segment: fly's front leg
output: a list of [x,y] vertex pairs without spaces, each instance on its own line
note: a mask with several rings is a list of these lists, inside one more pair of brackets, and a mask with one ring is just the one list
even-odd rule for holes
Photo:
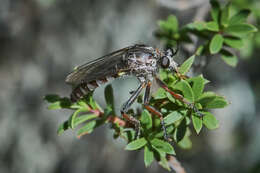
[[194,112],[198,115],[202,117],[204,115],[195,107],[194,103],[192,103],[187,100],[181,95],[170,90],[165,83],[158,78],[156,76],[156,80],[159,85],[169,93],[176,99],[188,105],[189,108],[193,109]]
[[146,83],[144,82],[136,89],[138,90],[135,90],[131,96],[123,106],[121,110],[121,113],[123,117],[124,118],[131,123],[134,124],[136,132],[135,136],[135,140],[138,136],[139,138],[140,132],[140,121],[138,120],[134,117],[130,115],[126,114],[126,113],[130,107],[132,105],[139,95],[144,87],[146,86]]
[[172,140],[169,138],[166,130],[165,123],[163,117],[163,115],[153,107],[149,105],[150,90],[151,86],[151,82],[149,81],[147,84],[144,97],[144,107],[151,113],[158,116],[160,119],[161,124],[164,134],[164,139],[170,143],[172,144]]

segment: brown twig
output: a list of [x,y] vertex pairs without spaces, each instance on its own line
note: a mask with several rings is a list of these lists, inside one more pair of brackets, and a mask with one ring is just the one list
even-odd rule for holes
[[183,168],[181,164],[176,158],[177,157],[175,157],[171,155],[167,155],[167,158],[170,168],[176,172],[177,173],[186,173],[185,169]]

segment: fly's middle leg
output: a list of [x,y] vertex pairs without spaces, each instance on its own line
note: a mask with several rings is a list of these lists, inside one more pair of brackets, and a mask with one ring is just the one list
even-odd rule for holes
[[135,134],[135,140],[138,136],[139,138],[140,132],[140,121],[134,117],[130,115],[126,114],[126,113],[130,107],[134,102],[137,98],[141,92],[144,87],[145,89],[146,83],[144,82],[142,82],[140,86],[135,90],[131,96],[123,106],[121,110],[121,113],[123,117],[124,118],[131,123],[134,124],[136,133]]
[[172,144],[172,141],[170,137],[169,138],[166,130],[165,123],[163,117],[163,115],[153,107],[149,105],[150,90],[151,86],[151,82],[149,81],[147,84],[144,97],[144,107],[151,113],[159,117],[160,119],[161,124],[164,134],[164,139],[171,144]]

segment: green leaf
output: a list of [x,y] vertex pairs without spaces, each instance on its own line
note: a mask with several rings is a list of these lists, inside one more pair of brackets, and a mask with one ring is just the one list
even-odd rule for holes
[[181,91],[186,99],[192,102],[194,101],[194,94],[192,89],[188,82],[184,80],[182,80],[178,82],[174,87],[176,89]]
[[230,52],[226,50],[222,50],[221,53],[221,57],[224,62],[225,60],[225,63],[233,67],[235,67],[237,65],[238,61],[237,57]]
[[146,145],[147,142],[145,138],[141,138],[139,139],[138,139],[129,143],[126,147],[125,149],[128,150],[136,150],[141,148]]
[[177,127],[174,133],[174,138],[176,142],[179,142],[184,138],[187,131],[186,119],[185,117]]
[[182,75],[184,75],[188,72],[194,61],[195,57],[195,55],[194,55],[189,58],[180,66],[179,71]]
[[209,46],[210,52],[211,54],[215,54],[219,52],[222,48],[223,42],[224,39],[223,39],[222,35],[218,34],[216,34],[212,39],[210,42],[210,48]]
[[144,151],[144,162],[146,167],[147,167],[153,162],[154,158],[154,154],[152,150],[147,146],[145,146]]
[[[164,135],[164,131],[161,130],[159,133],[156,131],[155,130],[151,136],[153,136],[155,138],[162,138]],[[171,134],[173,131],[174,130],[174,126],[173,125],[171,126],[166,127],[166,130],[167,134]],[[161,123],[160,126],[161,128]]]
[[192,147],[192,143],[189,137],[184,137],[179,143],[178,141],[178,145],[183,149],[190,149]]
[[214,100],[217,96],[214,92],[205,92],[195,101],[201,104],[203,106],[201,107],[206,107],[208,103]]
[[79,137],[83,136],[81,135],[90,134],[92,132],[96,125],[96,121],[91,121],[87,123],[85,124],[87,125],[85,125],[78,130],[77,135]]
[[196,21],[187,25],[188,28],[194,30],[194,29],[200,31],[207,29],[207,23],[202,21]]
[[206,25],[208,30],[211,31],[215,31],[215,32],[219,31],[219,28],[218,23],[214,21],[209,21],[211,22],[207,22]]
[[171,171],[170,167],[169,166],[168,159],[167,161],[165,153],[164,155],[160,153],[160,160],[159,164],[164,168],[169,171]]
[[166,70],[162,69],[160,69],[159,72],[160,79],[164,81],[164,80],[168,78],[168,72]]
[[229,20],[229,25],[233,25],[246,22],[246,20],[250,13],[250,10],[246,9],[239,11],[238,13],[231,17],[230,22]]
[[242,46],[243,48],[243,40],[242,42],[241,38],[233,37],[229,37],[231,36],[227,37],[227,35],[224,39],[224,43],[229,46],[233,48],[240,49]]
[[166,92],[163,88],[159,88],[154,95],[153,94],[154,99],[162,99],[167,97]]
[[193,115],[192,116],[192,122],[195,130],[198,135],[201,130],[202,128],[202,119],[200,117]]
[[152,118],[150,114],[147,110],[145,110],[142,112],[141,119],[141,123],[144,128],[148,130],[151,129],[152,125]]
[[228,102],[224,99],[226,98],[219,96],[215,96],[217,97],[213,100],[207,103],[206,107],[203,107],[209,109],[223,108],[227,106],[228,104]]
[[61,109],[66,108],[70,108],[71,104],[71,103],[70,99],[66,98],[59,98],[58,100],[54,101],[54,99],[55,95],[53,95],[52,99],[50,95],[49,95],[44,98],[44,99],[51,103],[48,107],[49,110]]
[[105,91],[105,99],[108,106],[112,107],[113,111],[114,109],[114,100],[113,89],[111,84],[110,84],[106,86]]
[[50,103],[52,103],[56,102],[60,100],[60,96],[56,94],[49,94],[45,96],[44,99],[45,100]]
[[203,123],[208,129],[213,130],[219,127],[219,123],[217,119],[216,121],[216,119],[211,113],[207,112],[205,112],[203,118]]
[[197,102],[201,104],[203,108],[208,109],[222,108],[228,105],[228,104],[224,97],[216,95],[215,93],[211,92],[206,92],[204,93],[203,93],[201,97],[198,98]]
[[229,17],[230,3],[226,4],[228,5],[225,5],[224,9],[221,10],[221,22],[222,26],[227,27],[229,22]]
[[176,17],[177,16],[171,15],[167,18],[167,21],[159,21],[159,25],[161,29],[162,28],[164,30],[169,31],[178,32],[178,21]]
[[164,141],[157,138],[155,138],[151,141],[151,145],[159,150],[164,151],[166,153],[175,155],[175,152],[172,146],[172,145],[167,142]]
[[195,100],[197,100],[201,95],[204,89],[205,84],[204,80],[205,82],[205,80],[202,75],[198,75],[200,76],[194,77],[189,79],[189,81],[192,81],[193,85],[192,83],[192,88],[194,95]]
[[242,37],[248,34],[253,32],[257,32],[257,28],[254,26],[250,24],[240,23],[238,24],[236,24],[228,26],[224,31],[227,33],[228,33],[235,36]]
[[200,56],[202,53],[205,47],[202,45],[200,45],[197,49],[195,53],[195,55]]
[[75,122],[77,117],[81,112],[85,112],[89,110],[86,108],[81,108],[79,109],[78,109],[75,111],[74,112],[69,119],[69,124],[72,129],[76,128],[75,127]]
[[182,114],[178,113],[180,112],[174,111],[170,113],[165,117],[164,116],[164,121],[166,126],[174,123],[178,121],[183,118]]
[[175,99],[170,93],[166,92],[167,98],[173,103],[177,102],[176,101]]
[[68,128],[69,130],[69,125],[68,121],[66,121],[62,123],[59,127],[57,131],[58,135],[64,134],[62,133],[67,130]]
[[212,0],[210,1],[211,5],[212,8],[210,12],[211,14],[212,19],[216,22],[218,23],[219,21],[220,10],[220,6],[217,0]]
[[97,109],[103,112],[105,112],[103,110],[99,105],[94,99],[93,96],[93,92],[91,93],[89,93],[86,98],[86,102],[93,108],[91,109]]
[[84,122],[98,117],[98,115],[94,114],[84,114],[86,115],[82,115],[80,116],[75,118],[74,122],[73,127],[75,127],[80,124]]

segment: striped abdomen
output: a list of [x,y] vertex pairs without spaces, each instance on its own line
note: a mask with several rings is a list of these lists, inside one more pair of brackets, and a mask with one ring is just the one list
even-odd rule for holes
[[82,98],[90,92],[95,90],[96,88],[112,79],[116,77],[111,77],[109,78],[105,78],[96,80],[89,82],[83,82],[73,89],[73,90],[70,96],[71,97],[71,101],[74,102],[75,102]]

